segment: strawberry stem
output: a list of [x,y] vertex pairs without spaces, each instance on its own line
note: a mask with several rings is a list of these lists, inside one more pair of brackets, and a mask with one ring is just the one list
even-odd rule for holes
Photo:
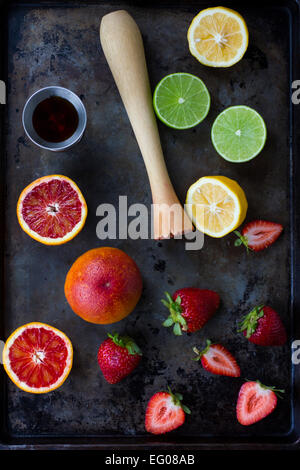
[[167,387],[168,391],[168,392],[172,398],[173,402],[175,405],[176,406],[180,406],[186,414],[191,414],[191,411],[186,405],[182,404],[183,397],[182,394],[178,393],[172,393],[172,392],[169,386]]
[[237,237],[238,237],[235,241],[234,246],[239,246],[244,245],[246,248],[248,254],[250,249],[251,249],[248,244],[248,240],[247,237],[242,235],[239,231],[235,230],[234,232]]
[[[280,395],[286,391],[283,389],[278,389],[274,386],[267,386],[263,384],[258,380],[254,381],[262,388],[266,390],[270,390],[275,393],[278,398],[282,399],[284,398]],[[244,379],[248,382],[249,382],[252,380]]]
[[197,356],[196,358],[192,358],[194,359],[192,360],[199,361],[203,355],[207,353],[212,343],[208,338],[206,341],[206,347],[201,351],[200,351],[195,347],[194,346],[193,350]]
[[250,338],[251,335],[256,331],[258,323],[258,320],[264,316],[264,310],[263,312],[264,305],[259,305],[261,306],[256,306],[253,310],[244,317],[240,323],[239,321],[239,327],[238,332],[242,332],[242,331],[246,330],[246,338]]
[[176,300],[174,301],[169,293],[165,292],[167,300],[163,299],[161,300],[164,306],[166,306],[169,310],[170,314],[167,318],[162,324],[164,327],[168,327],[173,326],[173,333],[178,336],[182,334],[182,330],[187,331],[187,325],[186,321],[182,315],[181,298],[180,296],[177,296]]
[[135,355],[137,354],[141,356],[142,354],[141,350],[131,337],[127,336],[120,336],[118,332],[113,332],[113,334],[108,333],[108,337],[112,339],[115,344],[119,346],[127,349],[129,354],[131,355]]

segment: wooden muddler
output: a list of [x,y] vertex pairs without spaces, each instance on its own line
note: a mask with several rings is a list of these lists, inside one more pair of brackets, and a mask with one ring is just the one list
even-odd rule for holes
[[100,26],[100,37],[101,45],[117,86],[129,118],[145,163],[150,183],[154,208],[154,239],[167,238],[192,231],[192,224],[179,202],[174,190],[168,174],[163,155],[156,121],[153,109],[151,92],[142,39],[140,31],[134,20],[126,11],[121,10],[109,14],[103,17]]

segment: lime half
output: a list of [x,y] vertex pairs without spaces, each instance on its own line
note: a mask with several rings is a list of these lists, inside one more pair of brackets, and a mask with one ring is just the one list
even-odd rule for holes
[[225,159],[231,162],[245,162],[251,160],[261,152],[265,144],[267,133],[265,122],[258,112],[251,108],[246,106],[241,105],[239,106],[233,106],[226,109],[218,115],[212,126],[211,136],[213,144],[217,152]]
[[177,129],[186,129],[194,127],[202,121],[207,116],[210,106],[210,95],[205,85],[201,79],[189,73],[175,73],[166,76],[159,82],[155,89],[153,99],[153,103],[156,114],[160,120],[170,127]]

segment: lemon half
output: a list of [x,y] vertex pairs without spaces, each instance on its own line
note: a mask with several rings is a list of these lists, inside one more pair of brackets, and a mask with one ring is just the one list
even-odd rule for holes
[[237,182],[224,176],[206,176],[201,178],[192,185],[187,192],[186,205],[187,212],[196,228],[200,231],[210,236],[218,238],[223,237],[237,228],[244,220],[246,216],[248,205],[244,191]]
[[215,67],[229,67],[240,61],[247,49],[248,45],[248,31],[246,23],[240,14],[233,10],[223,7],[216,7],[203,10],[193,19],[188,31],[188,41],[191,54],[197,58],[204,65]]

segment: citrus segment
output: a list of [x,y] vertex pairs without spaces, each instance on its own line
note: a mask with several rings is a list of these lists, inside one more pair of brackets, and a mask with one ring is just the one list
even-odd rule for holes
[[60,175],[51,175],[37,179],[23,190],[19,198],[17,206],[17,214],[19,222],[22,228],[28,235],[44,244],[55,245],[61,244],[70,240],[77,235],[84,225],[87,214],[87,207],[83,195],[77,186],[70,178]]
[[207,177],[202,177],[189,188],[186,201],[188,214],[199,231],[216,238],[222,237],[234,230],[242,223],[245,218],[248,206],[245,194],[236,181],[223,176],[209,176]]
[[239,61],[243,56],[248,46],[248,32],[246,24],[241,15],[235,11],[224,7],[216,7],[203,10],[193,19],[188,31],[188,39],[190,51],[202,64],[214,67],[227,67],[232,65]]
[[72,361],[73,353],[72,344],[65,334],[53,327],[43,323],[35,322],[24,325],[13,332],[6,342],[3,352],[3,362],[5,370],[13,382],[20,388],[25,391],[33,393],[45,393],[60,387],[67,377],[72,367]]
[[211,136],[213,144],[217,152],[225,159],[231,162],[245,162],[251,160],[260,153],[265,144],[267,134],[265,122],[258,112],[251,108],[243,105],[238,106],[233,106],[226,109],[218,115],[212,126]]
[[201,79],[189,73],[174,73],[163,78],[158,84],[154,92],[153,101],[154,108],[157,115],[160,120],[170,127],[178,129],[185,129],[193,127],[200,123],[207,116],[210,106],[210,95],[205,85]]

